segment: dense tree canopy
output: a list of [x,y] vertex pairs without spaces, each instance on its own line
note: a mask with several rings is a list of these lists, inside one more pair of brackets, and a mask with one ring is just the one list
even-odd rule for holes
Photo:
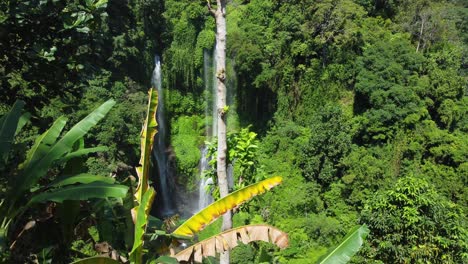
[[[289,233],[290,247],[282,251],[262,243],[242,246],[232,252],[231,263],[310,263],[318,260],[356,224],[367,224],[370,229],[368,240],[361,252],[351,260],[355,263],[463,263],[468,262],[468,94],[468,2],[461,0],[417,0],[413,1],[383,0],[230,0],[227,6],[227,84],[228,162],[233,174],[232,190],[274,175],[283,175],[284,185],[242,207],[234,215],[234,224],[265,223],[274,225]],[[167,150],[177,186],[176,202],[183,218],[197,195],[200,176],[213,177],[216,164],[212,159],[211,170],[200,173],[201,148],[213,142],[213,103],[215,22],[204,1],[182,0],[119,1],[115,0],[15,0],[0,2],[0,116],[4,116],[18,98],[25,101],[24,111],[30,114],[30,120],[17,134],[6,164],[0,171],[0,202],[11,189],[7,180],[20,174],[19,166],[38,137],[64,114],[75,124],[104,101],[113,98],[117,103],[104,119],[91,130],[75,148],[107,145],[107,150],[74,160],[73,165],[53,164],[44,182],[39,182],[30,192],[43,190],[66,171],[110,176],[130,186],[138,162],[139,135],[156,54],[161,56],[166,119],[169,132]],[[59,263],[95,254],[94,245],[105,241],[122,254],[132,244],[125,227],[132,220],[120,213],[130,206],[125,202],[110,199],[105,202],[92,200],[78,206],[77,217],[71,220],[53,211],[55,204],[32,207],[16,222],[8,235],[10,242],[18,240],[16,248],[0,256],[0,261],[31,261],[32,256]],[[56,227],[50,240],[30,244],[48,224]],[[31,232],[23,227],[33,218],[38,224]],[[165,228],[170,229],[174,219],[165,220]],[[211,229],[220,227],[215,221]]]

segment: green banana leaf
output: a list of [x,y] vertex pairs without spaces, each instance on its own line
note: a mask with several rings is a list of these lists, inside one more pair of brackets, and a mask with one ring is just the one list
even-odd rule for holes
[[133,263],[142,263],[142,255],[143,243],[144,239],[143,239],[146,229],[148,222],[148,218],[150,209],[156,193],[152,187],[144,193],[141,202],[140,200],[140,205],[134,208],[136,214],[135,225],[134,242],[133,247],[130,253],[130,258]]
[[361,226],[357,226],[352,229],[345,237],[341,243],[319,262],[321,264],[344,264],[348,262],[354,254],[358,252],[362,245],[366,237],[370,232],[366,224]]
[[31,117],[31,114],[28,112],[27,112],[22,115],[21,116],[18,122],[17,127],[15,133],[16,136],[29,121]]
[[148,105],[146,115],[146,119],[144,124],[140,135],[141,149],[141,157],[139,162],[140,166],[136,168],[138,176],[138,186],[135,195],[137,202],[139,202],[146,191],[149,187],[149,179],[150,157],[153,145],[154,137],[157,132],[156,128],[157,126],[156,114],[158,103],[158,96],[157,91],[151,88],[148,93],[149,93]]
[[60,160],[65,161],[66,161],[70,159],[78,157],[92,153],[99,152],[103,152],[108,150],[108,148],[104,146],[97,146],[99,147],[87,148],[83,148],[76,151],[72,152],[68,154],[63,158]]
[[79,260],[71,263],[72,264],[120,264],[120,262],[111,258],[98,256],[99,257],[92,257],[84,259]]
[[110,177],[95,175],[86,173],[81,173],[83,174],[79,174],[72,176],[64,177],[53,182],[48,186],[53,187],[57,187],[74,184],[77,183],[87,184],[93,182],[102,182],[111,184],[115,182],[115,179],[114,179]]
[[59,140],[50,148],[44,156],[38,158],[37,162],[26,164],[22,177],[18,178],[15,188],[16,197],[20,196],[25,191],[35,184],[41,177],[45,175],[47,171],[53,162],[63,157],[73,149],[74,143],[82,137],[105,116],[115,103],[115,100],[109,100],[103,104],[73,127]]
[[18,167],[21,169],[27,166],[29,166],[42,157],[49,151],[51,147],[56,141],[63,129],[67,122],[67,118],[62,116],[57,119],[50,128],[37,138],[33,146],[28,152],[25,161]]
[[23,108],[25,103],[22,101],[16,101],[12,107],[12,108],[6,115],[1,118],[0,125],[0,170],[7,161],[8,156],[11,145],[18,126],[19,121],[21,116],[21,112]]
[[29,204],[43,202],[48,201],[52,201],[61,203],[65,200],[87,200],[91,198],[106,198],[110,197],[119,198],[124,198],[128,190],[128,186],[112,184],[100,182],[93,182],[93,183],[70,186],[54,190],[50,192],[46,192],[38,194],[34,196],[30,199]]
[[201,230],[206,226],[229,210],[230,210],[249,200],[253,197],[266,191],[281,183],[283,178],[276,176],[245,187],[229,194],[223,198],[213,203],[194,215],[186,221],[172,233],[176,235],[192,236]]

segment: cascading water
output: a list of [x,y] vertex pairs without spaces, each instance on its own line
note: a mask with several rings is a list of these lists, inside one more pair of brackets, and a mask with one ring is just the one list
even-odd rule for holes
[[[199,188],[199,193],[198,210],[200,210],[204,208],[213,202],[213,199],[211,195],[208,191],[207,189],[209,185],[213,184],[213,182],[212,178],[208,177],[206,178],[202,178],[200,179]],[[202,150],[202,157],[200,161],[200,174],[202,175],[204,170],[205,171],[209,168],[208,161],[209,161],[207,156],[208,148],[205,146]]]
[[[217,119],[218,113],[216,105],[217,97],[217,79],[215,70],[216,64],[216,54],[210,55],[209,50],[204,50],[204,78],[206,102],[205,117],[207,121],[206,124],[206,140],[213,140],[217,135]],[[202,178],[203,171],[209,168],[208,165],[207,148],[206,146],[201,149],[200,169],[199,196],[198,210],[200,210],[210,204],[213,200],[212,195],[206,191],[208,185],[213,184],[213,180],[210,178]],[[234,77],[235,73],[233,67],[231,67],[230,81],[227,84],[227,102],[230,107],[235,105],[234,99],[235,95],[232,93],[235,91],[236,81]],[[229,187],[233,188],[233,167],[230,163],[227,168],[227,174]],[[216,51],[216,47],[213,50],[214,53]],[[209,120],[211,120],[211,125],[209,121]]]
[[203,56],[204,56],[203,80],[205,88],[204,94],[205,98],[205,118],[206,136],[209,137],[212,129],[209,128],[212,127],[213,123],[214,122],[209,119],[210,115],[210,106],[212,109],[212,92],[210,92],[210,88],[213,87],[213,86],[210,81],[212,74],[211,64],[212,58],[210,55],[208,50],[204,48],[204,52]]
[[172,176],[172,172],[169,165],[168,152],[168,148],[166,144],[166,131],[164,111],[164,105],[162,83],[161,64],[159,56],[155,55],[155,66],[152,77],[152,85],[158,90],[158,106],[156,115],[158,126],[157,128],[158,132],[155,137],[155,142],[153,146],[153,156],[155,160],[155,167],[157,167],[156,188],[157,193],[156,200],[159,202],[156,203],[156,214],[161,217],[165,217],[173,215],[175,213],[172,196],[173,191]]
[[[206,140],[213,139],[216,135],[217,131],[216,118],[216,81],[215,77],[214,71],[215,63],[213,58],[216,56],[210,56],[210,55],[208,50],[204,50],[204,74],[205,94],[206,104],[205,109],[206,131]],[[213,184],[213,180],[210,178],[203,178],[203,172],[209,168],[208,150],[206,145],[201,150],[201,158],[199,164],[200,173],[199,192],[198,210],[202,209],[214,201],[207,189],[208,185]]]

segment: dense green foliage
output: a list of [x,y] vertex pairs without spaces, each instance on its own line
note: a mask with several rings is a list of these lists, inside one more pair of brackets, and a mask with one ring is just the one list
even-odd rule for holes
[[[290,247],[281,251],[262,243],[240,247],[231,254],[232,263],[278,262],[283,263],[309,263],[320,260],[355,224],[367,224],[370,230],[365,248],[350,261],[357,263],[463,263],[468,261],[468,105],[468,4],[462,0],[383,1],[379,0],[231,0],[228,5],[228,67],[230,154],[236,187],[263,179],[267,175],[281,175],[284,179],[282,186],[245,206],[234,216],[235,224],[268,223],[289,233]],[[18,132],[14,141],[2,146],[0,168],[11,173],[24,160],[35,139],[64,113],[74,124],[107,99],[113,98],[117,103],[104,119],[84,137],[86,147],[107,146],[109,150],[81,159],[83,173],[114,176],[121,181],[138,165],[139,136],[155,52],[162,57],[165,107],[171,145],[168,151],[177,170],[176,182],[187,190],[189,199],[198,182],[201,150],[210,133],[212,105],[212,55],[215,25],[204,1],[174,0],[119,1],[115,0],[32,0],[0,2],[0,115],[4,115],[18,98],[23,100],[31,121]],[[124,228],[130,220],[121,214],[125,202],[110,200],[104,203],[85,202],[80,214],[91,211],[68,237],[69,243],[64,248],[64,229],[57,228],[49,242],[40,241],[21,254],[19,249],[4,257],[37,256],[43,261],[90,256],[86,245],[107,241],[118,251],[127,253],[132,242]],[[27,211],[14,233],[19,234],[28,219],[37,219],[52,206]],[[25,231],[24,237],[41,234],[41,221],[33,231]],[[4,163],[4,147],[11,148],[8,163]],[[5,192],[6,180],[0,177],[0,193]],[[61,167],[47,173],[54,179]],[[56,253],[59,246],[68,250],[60,256]],[[90,231],[96,225],[99,235]]]
[[[53,121],[65,114],[69,120],[68,124],[75,124],[106,100],[113,98],[117,103],[103,121],[94,127],[74,149],[85,146],[91,149],[99,144],[108,147],[103,151],[74,159],[66,165],[54,162],[46,176],[33,186],[27,186],[27,193],[52,189],[48,183],[64,172],[68,176],[78,173],[84,173],[92,175],[126,177],[138,162],[138,143],[146,100],[146,92],[149,86],[155,50],[162,48],[155,35],[165,22],[155,19],[161,11],[161,3],[154,1],[143,3],[99,0],[47,1],[3,1],[0,5],[0,86],[0,115],[4,115],[18,98],[25,101],[25,111],[30,112],[30,121],[16,136],[8,164],[2,171],[0,181],[1,199],[6,192],[15,192],[8,187],[7,180],[21,179],[17,167],[27,158],[26,154],[38,137],[51,126]],[[0,261],[19,263],[30,261],[69,263],[71,258],[96,254],[93,243],[108,241],[116,248],[122,248],[126,243],[122,237],[112,237],[125,234],[125,224],[123,215],[118,213],[122,207],[122,201],[111,199],[102,203],[90,198],[88,202],[69,204],[63,208],[53,203],[35,206],[23,214],[21,218],[11,224],[9,232],[9,243],[17,240],[16,246],[10,250],[10,260],[4,260],[0,255]],[[29,220],[36,220],[35,228],[20,232]],[[98,219],[99,234],[94,236],[89,232]],[[64,131],[68,131],[71,125],[65,125]],[[26,203],[24,196],[20,201]]]
[[[160,2],[150,2],[143,5],[132,2],[125,4],[118,1],[97,0],[51,1],[8,1],[0,4],[1,38],[0,47],[1,51],[0,68],[2,93],[0,95],[0,113],[4,112],[17,98],[26,101],[26,109],[31,112],[33,125],[41,130],[46,128],[49,122],[66,113],[73,116],[72,121],[77,121],[98,105],[112,97],[119,103],[106,120],[89,137],[89,144],[101,143],[108,146],[113,150],[106,154],[88,159],[89,168],[105,173],[127,171],[137,162],[137,146],[146,91],[149,86],[154,54],[158,45],[154,35],[163,22],[154,20],[160,9]],[[134,111],[126,111],[130,107],[136,107]],[[107,167],[98,164],[108,163]]]
[[[467,261],[466,249],[467,229],[466,215],[467,154],[467,81],[465,59],[467,55],[466,6],[462,1],[413,1],[409,2],[385,1],[286,1],[255,0],[251,1],[233,1],[228,8],[228,53],[234,64],[235,73],[227,76],[237,80],[236,101],[241,124],[252,124],[254,129],[261,132],[255,174],[272,173],[286,176],[284,186],[247,209],[252,216],[246,222],[262,219],[289,232],[292,242],[291,248],[274,254],[281,262],[309,263],[325,252],[354,223],[368,223],[371,230],[369,247],[355,261],[373,260],[388,263],[411,261],[455,263]],[[174,39],[190,36],[190,44],[182,48],[191,50],[185,60],[193,60],[195,76],[184,88],[196,92],[198,79],[204,74],[199,63],[204,43],[213,38],[205,32],[212,30],[213,20],[200,10],[201,2],[181,1],[167,1],[169,7],[178,6],[177,15],[169,19],[170,23],[185,30],[172,32]],[[407,209],[396,205],[394,214],[398,221],[387,216],[388,210],[377,207],[375,193],[393,192],[399,179],[431,182],[435,199],[426,210],[415,202]],[[233,262],[248,263],[265,253],[265,248],[238,249],[246,252],[244,260],[235,250]],[[419,224],[409,225],[403,217],[405,210],[413,210],[422,218],[434,223],[435,227],[425,228]],[[432,214],[442,206],[433,202],[444,200],[453,206],[443,205],[447,219],[442,220]],[[171,55],[183,47],[177,42],[172,42],[167,57],[173,63]],[[427,229],[438,231],[422,235],[418,231]],[[387,223],[385,231],[380,228],[384,221],[393,221],[392,225]],[[450,223],[456,223],[456,228],[446,231]],[[426,239],[435,242],[415,241],[415,237]],[[188,20],[196,25],[184,27]],[[184,71],[172,66],[171,71]],[[388,196],[385,201],[392,203]]]
[[[18,249],[15,246],[23,231],[36,226],[36,220],[30,220],[16,238],[10,239],[21,222],[19,218],[26,212],[33,209],[38,203],[53,202],[67,205],[59,206],[58,215],[66,216],[66,220],[59,216],[62,221],[61,225],[62,229],[71,232],[79,210],[79,201],[87,201],[93,198],[124,198],[128,190],[127,186],[114,184],[113,178],[79,172],[84,169],[80,166],[79,158],[90,153],[106,150],[104,147],[84,148],[83,136],[104,117],[114,105],[115,101],[109,100],[96,109],[73,127],[61,137],[59,137],[67,122],[65,117],[58,118],[51,127],[36,139],[34,144],[26,155],[26,159],[16,168],[8,170],[10,166],[5,166],[9,157],[9,148],[15,135],[19,132],[24,125],[21,114],[24,102],[20,101],[15,102],[14,107],[1,118],[1,128],[0,137],[3,143],[2,152],[2,179],[3,191],[0,197],[1,222],[0,227],[0,252],[5,252],[7,245],[12,245],[8,248],[14,252]],[[64,231],[62,243],[67,244],[71,242]],[[55,177],[47,173],[54,168],[59,176]],[[40,184],[41,180],[50,184]],[[15,261],[24,261],[19,258]]]

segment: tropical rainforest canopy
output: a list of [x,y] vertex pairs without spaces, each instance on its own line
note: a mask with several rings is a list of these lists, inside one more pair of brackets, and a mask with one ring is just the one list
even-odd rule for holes
[[[258,242],[238,246],[231,251],[230,263],[315,263],[337,245],[353,226],[366,224],[370,231],[360,251],[351,259],[350,263],[468,263],[468,1],[459,0],[231,0],[227,2],[227,88],[228,169],[232,174],[231,192],[276,175],[282,176],[282,184],[234,210],[234,227],[252,224],[270,224],[289,234],[289,246],[282,250],[268,243]],[[0,143],[0,263],[67,263],[104,253],[122,262],[136,252],[130,201],[135,187],[136,168],[140,165],[140,132],[146,117],[148,94],[155,66],[155,55],[160,56],[163,98],[166,151],[172,174],[174,214],[148,218],[158,231],[144,237],[145,262],[150,263],[166,253],[161,250],[167,239],[162,233],[169,233],[194,212],[193,201],[198,199],[200,181],[209,177],[216,183],[216,159],[211,159],[206,169],[199,167],[200,161],[216,154],[216,142],[211,133],[216,25],[205,0],[0,0]],[[70,198],[80,185],[96,188],[109,188],[109,192],[81,196],[79,201]],[[200,240],[220,232],[220,222],[216,221],[198,235]],[[158,183],[157,165],[153,158],[150,182]],[[161,192],[157,187],[152,207],[157,209]],[[220,195],[216,185],[207,185],[215,199]],[[86,130],[74,129],[76,123],[89,125]],[[22,114],[12,127],[12,113]],[[17,134],[10,143],[5,136],[8,132]],[[150,194],[138,200],[150,204]],[[59,199],[51,197],[59,192],[67,193]]]

